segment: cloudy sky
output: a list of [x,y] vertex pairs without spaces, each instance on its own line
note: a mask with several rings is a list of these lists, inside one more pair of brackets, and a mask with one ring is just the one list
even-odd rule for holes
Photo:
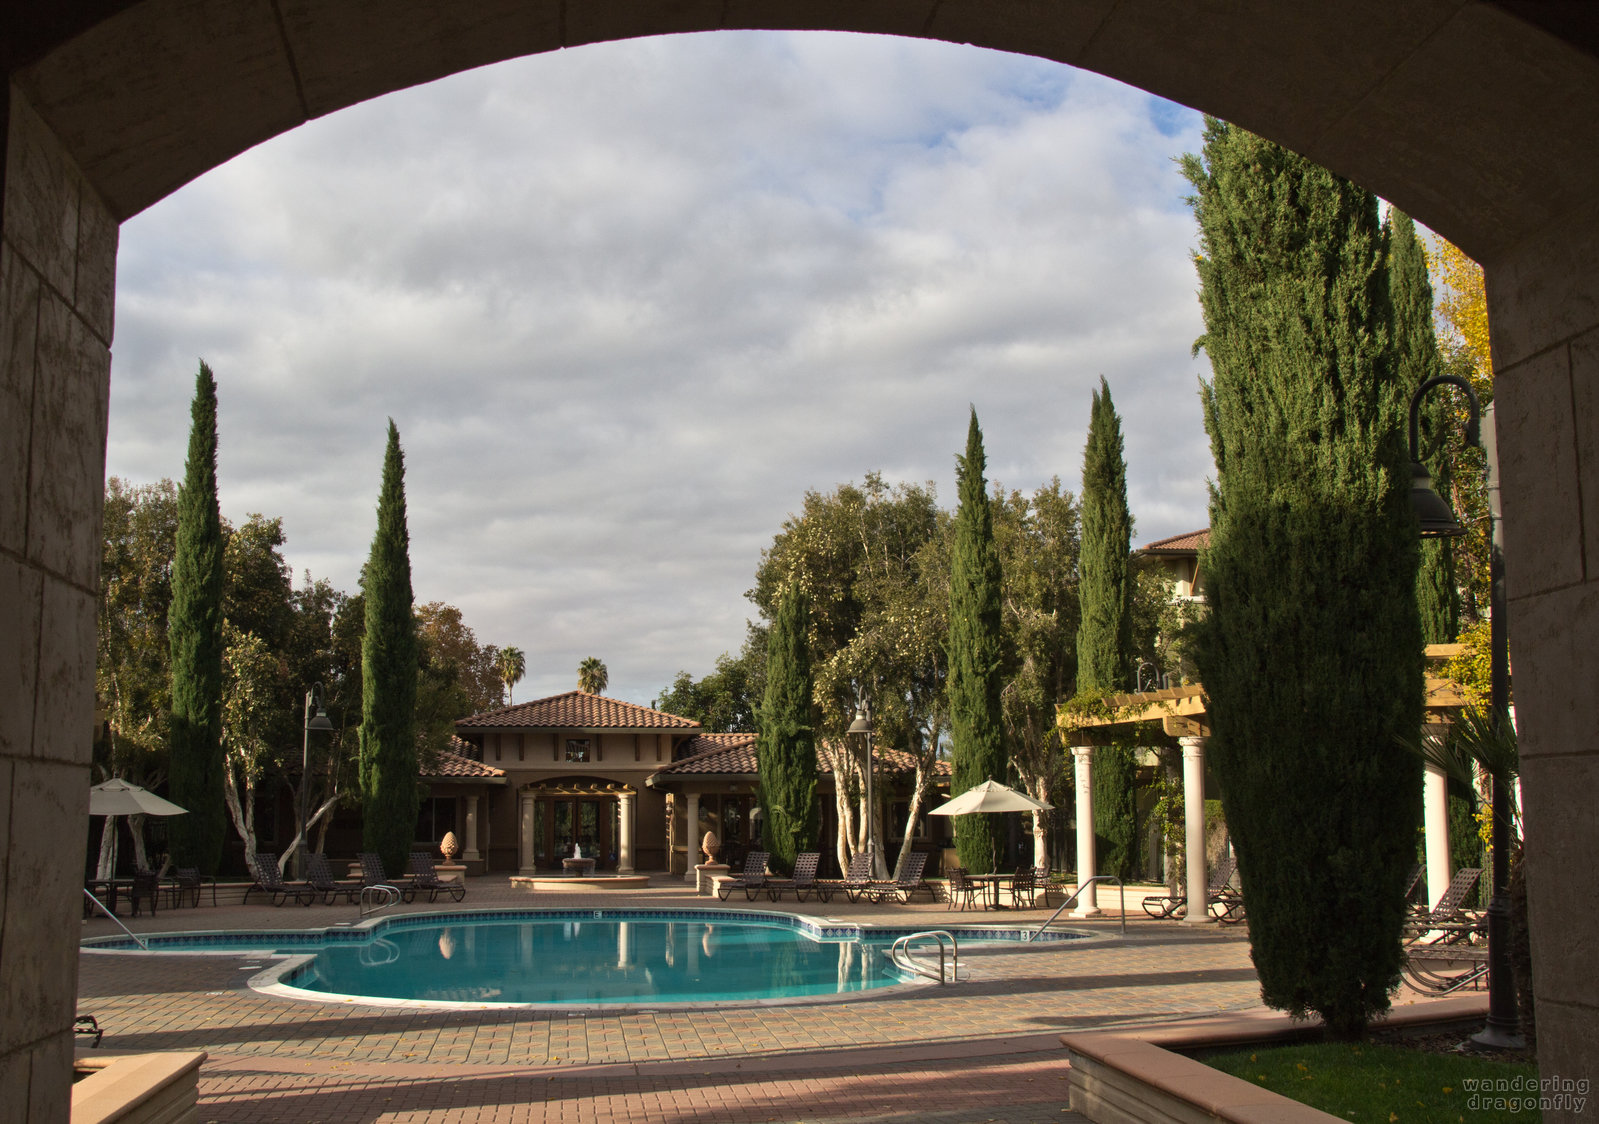
[[203,356],[219,378],[221,507],[235,522],[254,512],[283,516],[297,583],[306,572],[352,591],[370,542],[388,416],[405,446],[415,597],[458,604],[481,641],[522,647],[529,667],[519,699],[573,688],[580,658],[605,659],[614,696],[646,703],[682,668],[698,676],[741,643],[758,556],[804,495],[881,470],[890,480],[931,481],[948,506],[971,404],[984,427],[991,481],[1030,490],[1056,475],[1077,491],[1091,390],[1106,376],[1123,420],[1137,542],[1203,526],[1210,460],[1197,398],[1195,230],[1173,158],[1200,145],[1198,115],[1117,83],[1036,59],[919,41],[832,34],[717,33],[594,46],[492,66],[355,107],[259,146],[123,225],[107,472],[140,483],[181,475],[196,361]]

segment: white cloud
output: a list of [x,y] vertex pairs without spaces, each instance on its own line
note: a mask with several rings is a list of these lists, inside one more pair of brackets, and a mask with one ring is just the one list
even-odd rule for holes
[[681,668],[703,675],[719,652],[739,646],[758,554],[804,494],[880,469],[892,479],[934,480],[947,498],[971,402],[985,425],[991,477],[1027,489],[1057,474],[1076,490],[1090,393],[1105,374],[1124,420],[1132,500],[1142,540],[1202,525],[1208,461],[1189,346],[1201,328],[1189,251],[1196,238],[1172,157],[1199,146],[1198,116],[1107,80],[1037,60],[945,45],[852,35],[723,33],[599,45],[485,68],[355,107],[257,147],[127,223],[122,238],[108,471],[140,480],[181,474],[195,357],[210,361],[221,385],[220,481],[226,514],[283,514],[291,562],[352,589],[370,539],[386,417],[396,418],[406,450],[416,596],[458,603],[481,638],[528,652],[528,693],[570,688],[580,657],[604,657],[615,694],[645,702]]

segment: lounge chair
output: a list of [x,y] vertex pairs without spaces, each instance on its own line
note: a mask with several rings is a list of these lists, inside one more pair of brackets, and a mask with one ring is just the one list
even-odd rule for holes
[[821,855],[817,851],[797,854],[792,878],[768,878],[766,884],[771,901],[779,901],[784,890],[793,890],[797,901],[804,902],[810,893],[815,892],[821,901],[826,902],[831,899],[832,889],[816,877]]
[[717,891],[719,898],[726,901],[734,889],[744,889],[748,901],[753,901],[758,894],[769,891],[767,883],[767,868],[769,853],[762,851],[751,851],[746,854],[742,873],[739,877],[721,880]]
[[[1171,919],[1183,916],[1187,906],[1187,896],[1181,893],[1174,895],[1151,896],[1144,899],[1143,908],[1148,915],[1156,919]],[[1235,870],[1235,860],[1229,852],[1223,855],[1212,872],[1208,883],[1207,897],[1212,900],[1229,884]]]
[[908,902],[915,893],[925,891],[936,902],[936,894],[923,877],[927,855],[920,852],[913,852],[907,856],[902,869],[897,877],[891,880],[873,880],[870,891],[873,900],[881,902],[891,898],[900,902]]
[[243,902],[247,903],[251,893],[259,890],[269,895],[274,906],[282,906],[291,896],[299,904],[309,906],[316,895],[308,884],[290,884],[283,881],[277,856],[273,853],[257,852],[251,867],[255,880],[245,893]]
[[1413,917],[1419,918],[1430,911],[1425,900],[1424,882],[1425,870],[1424,863],[1415,863],[1408,877],[1405,898],[1409,914]]
[[855,902],[872,888],[872,856],[866,852],[858,852],[851,859],[843,879],[839,880],[823,880],[818,883],[819,887],[825,886],[830,894],[837,891],[843,891],[851,903]]
[[1407,922],[1404,932],[1407,941],[1413,943],[1426,941],[1431,936],[1431,943],[1455,943],[1466,941],[1482,930],[1482,919],[1464,906],[1464,902],[1475,890],[1482,873],[1481,868],[1464,867],[1458,869],[1436,905],[1426,913]]
[[332,904],[341,894],[348,901],[354,903],[364,885],[357,881],[340,881],[334,877],[325,854],[313,853],[308,856],[307,875],[307,883],[314,893],[323,895],[324,904]]
[[467,890],[463,881],[443,881],[437,874],[431,853],[425,852],[411,852],[409,858],[412,879],[405,895],[407,901],[413,901],[421,891],[428,891],[430,902],[436,901],[440,893],[449,893],[453,901],[462,901]]
[[977,897],[980,891],[980,887],[969,879],[968,870],[963,867],[954,867],[949,870],[948,889],[949,901],[952,905],[959,901],[961,910],[977,906]]

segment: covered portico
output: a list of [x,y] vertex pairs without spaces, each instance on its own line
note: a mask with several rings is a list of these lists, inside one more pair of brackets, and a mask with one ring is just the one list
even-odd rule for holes
[[529,877],[542,868],[547,869],[568,858],[585,858],[596,861],[596,869],[607,869],[614,853],[616,874],[625,875],[635,872],[634,842],[637,789],[628,783],[597,778],[571,777],[529,782],[518,790],[519,854],[518,873]]

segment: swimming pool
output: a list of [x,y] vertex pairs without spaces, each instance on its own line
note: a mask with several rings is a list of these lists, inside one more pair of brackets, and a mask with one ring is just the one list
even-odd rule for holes
[[[397,916],[323,930],[264,933],[163,934],[146,937],[151,952],[248,955],[278,961],[251,980],[252,988],[295,998],[445,1006],[644,1006],[782,1002],[847,995],[909,982],[884,953],[896,938],[917,929],[873,929],[824,922],[799,915],[754,911],[653,911],[600,909],[488,911]],[[955,929],[963,943],[1024,938],[1025,932],[988,927]],[[84,941],[87,950],[137,951],[125,937]],[[1047,935],[1050,941],[1079,938],[1087,934],[1055,931]]]

